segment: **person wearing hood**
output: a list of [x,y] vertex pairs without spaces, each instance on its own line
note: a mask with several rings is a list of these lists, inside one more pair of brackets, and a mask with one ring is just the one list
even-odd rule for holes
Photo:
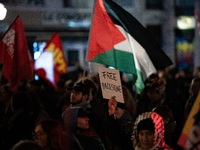
[[104,146],[101,140],[98,135],[93,128],[90,127],[89,123],[89,119],[85,110],[81,107],[72,107],[65,110],[62,115],[62,119],[63,125],[62,125],[64,133],[65,133],[65,139],[68,147],[67,148],[71,150],[105,150]]
[[164,127],[164,123],[162,117],[157,114],[158,113],[152,112],[147,112],[140,114],[137,118],[134,125],[133,132],[132,141],[133,139],[133,146],[135,149],[136,150],[174,150],[166,144],[164,140],[164,131],[165,133]]
[[116,97],[114,96],[112,96],[108,102],[108,107],[109,107],[108,111],[108,115],[106,124],[107,128],[107,136],[110,142],[110,145],[111,149],[116,150],[125,150],[123,149],[132,150],[133,148],[131,139],[131,135],[133,131],[133,124],[132,118],[128,111],[127,112],[125,103],[121,103],[116,101]]
[[173,117],[173,113],[171,109],[168,106],[164,105],[162,106],[160,106],[154,109],[153,108],[153,112],[155,112],[160,115],[163,119],[165,131],[164,138],[167,145],[169,145],[169,146],[174,148],[174,144],[176,143],[172,143],[175,141],[172,141],[172,138],[174,138],[174,133],[176,126],[176,121],[174,121]]
[[[91,127],[95,130],[100,137],[101,139],[104,143],[105,146],[106,144],[106,134],[105,123],[104,119],[106,119],[103,115],[104,108],[100,104],[100,103],[94,105],[94,101],[93,101],[95,97],[96,89],[97,88],[93,81],[89,80],[86,78],[81,78],[80,80],[76,82],[72,88],[69,88],[70,91],[71,89],[70,106],[67,108],[72,107],[83,107],[83,109],[87,112],[87,116],[89,119],[89,123]],[[101,112],[98,112],[98,110],[101,110]]]

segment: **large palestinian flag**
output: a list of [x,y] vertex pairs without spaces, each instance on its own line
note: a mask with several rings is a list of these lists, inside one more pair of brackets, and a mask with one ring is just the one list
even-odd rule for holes
[[96,0],[96,4],[93,19],[92,27],[90,37],[88,55],[88,61],[95,62],[111,66],[120,71],[130,73],[134,75],[136,92],[139,93],[143,90],[144,86],[143,81],[150,75],[160,69],[163,69],[167,67],[172,64],[171,60],[167,56],[159,47],[153,39],[148,32],[135,18],[121,7],[115,3],[111,0]]

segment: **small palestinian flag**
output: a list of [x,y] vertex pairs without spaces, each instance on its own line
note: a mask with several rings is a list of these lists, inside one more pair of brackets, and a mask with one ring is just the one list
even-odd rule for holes
[[153,73],[156,73],[157,70],[163,69],[171,65],[172,63],[165,53],[160,49],[156,42],[142,25],[130,14],[121,7],[115,3],[111,0],[96,0],[96,4],[93,19],[92,27],[90,37],[88,55],[88,61],[95,62],[114,67],[114,68],[119,70],[119,71],[133,74],[136,82],[135,83],[136,92],[139,93],[143,90],[144,86],[144,82],[148,76],[149,76]]

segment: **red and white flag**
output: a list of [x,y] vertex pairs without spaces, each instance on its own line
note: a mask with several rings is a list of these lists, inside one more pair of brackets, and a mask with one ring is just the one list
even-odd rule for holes
[[59,80],[59,76],[62,74],[67,73],[67,63],[64,57],[60,38],[58,33],[55,33],[51,39],[45,47],[42,53],[38,59],[36,60],[35,61],[35,69],[36,73],[42,78],[45,79],[48,83],[54,87],[56,87],[56,85]]
[[23,27],[20,16],[18,16],[6,32],[0,41],[0,62],[2,62],[4,67],[4,76],[8,79],[9,83],[9,89],[12,91],[17,91],[18,85],[19,82],[23,79],[32,79],[33,69],[31,68],[31,64],[30,60],[28,47]]

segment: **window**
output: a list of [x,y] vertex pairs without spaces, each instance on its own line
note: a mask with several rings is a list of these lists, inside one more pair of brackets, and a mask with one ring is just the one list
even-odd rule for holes
[[133,5],[133,0],[113,0],[114,2],[121,6],[130,7],[134,6]]
[[45,0],[0,0],[0,3],[12,4],[17,5],[29,5],[40,6],[44,6]]
[[74,66],[75,64],[75,62],[79,61],[79,51],[77,50],[69,50],[68,53],[68,66]]
[[176,6],[181,7],[194,7],[195,0],[188,0],[190,1],[186,0],[176,0]]
[[194,6],[195,0],[188,0],[190,1],[186,0],[176,0],[175,9],[175,15],[178,16],[194,16]]
[[88,8],[88,1],[86,0],[64,0],[64,7],[79,8]]
[[159,10],[163,9],[163,0],[146,0],[146,8],[149,9],[159,9]]

